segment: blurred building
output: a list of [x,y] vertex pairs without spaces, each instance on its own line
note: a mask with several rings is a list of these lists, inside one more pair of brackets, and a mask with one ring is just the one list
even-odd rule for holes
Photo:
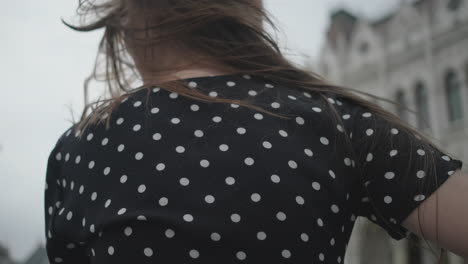
[[36,246],[28,255],[24,260],[20,261],[14,261],[10,256],[8,248],[7,248],[1,244],[0,245],[0,264],[48,264],[50,263],[48,259],[46,249],[42,243],[40,243],[36,245]]
[[[346,10],[338,10],[332,14],[326,40],[322,49],[317,71],[335,83],[394,100],[418,112],[415,116],[392,104],[376,101],[383,107],[397,114],[411,124],[434,138],[436,144],[465,162],[468,160],[468,0],[419,0],[414,2],[403,1],[399,8],[387,16],[375,21],[357,16]],[[359,219],[356,224],[347,255],[347,263],[396,263],[400,264],[433,263],[431,259],[433,255],[424,242],[415,247],[406,240],[397,242],[388,237],[383,230],[364,219]],[[447,263],[463,263],[455,255],[448,254]]]
[[36,247],[30,254],[23,263],[24,264],[48,264],[50,263],[48,259],[46,249],[43,244],[38,244]]
[[9,249],[5,246],[0,243],[0,264],[16,264],[11,258],[10,256]]

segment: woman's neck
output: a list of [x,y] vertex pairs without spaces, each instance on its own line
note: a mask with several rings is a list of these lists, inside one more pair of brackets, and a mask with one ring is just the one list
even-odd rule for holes
[[158,79],[161,83],[166,82],[182,79],[198,77],[212,76],[225,75],[230,73],[230,71],[222,70],[224,69],[212,68],[193,68],[191,69],[187,69],[178,71],[163,77],[158,78]]
[[143,70],[142,78],[144,83],[148,85],[155,85],[171,81],[190,78],[199,77],[212,76],[225,75],[240,72],[236,69],[219,63],[190,63],[188,64],[184,63],[182,64],[178,64],[175,66],[180,70],[174,70],[167,73],[153,73]]

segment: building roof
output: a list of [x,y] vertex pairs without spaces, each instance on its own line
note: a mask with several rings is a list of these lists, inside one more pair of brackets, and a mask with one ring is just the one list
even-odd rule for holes
[[[389,13],[370,22],[367,18],[365,18],[355,15],[348,10],[344,8],[340,8],[333,10],[330,14],[331,22],[328,30],[327,37],[329,42],[335,49],[339,35],[343,35],[348,42],[351,39],[354,28],[357,21],[362,20],[367,20],[372,27],[378,31],[385,30],[388,24],[396,15],[399,11],[399,9],[392,11]],[[417,9],[428,8],[432,8],[432,4],[435,0],[414,0],[410,3]]]
[[336,48],[339,36],[344,35],[346,41],[350,41],[355,25],[358,20],[358,18],[347,10],[345,9],[338,9],[333,11],[331,15],[331,25],[330,25],[327,33],[327,37],[330,43],[332,44],[333,48]]

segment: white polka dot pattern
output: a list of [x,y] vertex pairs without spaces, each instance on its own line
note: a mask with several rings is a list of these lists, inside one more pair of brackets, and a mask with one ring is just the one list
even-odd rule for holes
[[[353,122],[353,148],[357,153],[357,164],[361,164],[365,193],[361,195],[361,209],[356,213],[369,219],[382,227],[395,239],[403,238],[407,235],[407,231],[400,223],[414,210],[448,178],[450,172],[462,166],[462,161],[452,159],[438,149],[432,148],[430,152],[434,154],[435,168],[438,177],[436,182],[434,171],[430,172],[424,165],[425,160],[428,156],[428,150],[422,142],[420,137],[396,127],[379,116],[370,112],[365,107],[359,106],[347,112],[346,122]],[[430,183],[423,184],[422,178],[427,178]]]
[[[50,154],[45,185],[45,205],[47,250],[51,263],[87,263],[91,257],[93,263],[286,263],[302,263],[306,257],[310,263],[340,263],[344,257],[342,250],[346,245],[357,216],[364,216],[383,227],[395,238],[403,237],[406,231],[400,225],[402,220],[436,189],[419,189],[421,180],[432,179],[435,174],[423,168],[422,163],[432,152],[419,144],[419,139],[389,124],[374,113],[345,99],[328,94],[325,99],[310,92],[302,92],[250,74],[187,78],[188,88],[201,90],[211,97],[240,99],[249,98],[269,111],[290,116],[289,120],[278,119],[265,113],[235,104],[211,104],[193,99],[153,86],[150,101],[145,101],[146,91],[132,92],[112,115],[109,131],[100,126],[90,128],[80,141],[68,130],[63,134]],[[461,166],[461,162],[438,151],[434,151],[439,186]],[[332,122],[330,106],[336,107],[341,119],[339,124]],[[344,139],[349,134],[354,153],[345,148]]]

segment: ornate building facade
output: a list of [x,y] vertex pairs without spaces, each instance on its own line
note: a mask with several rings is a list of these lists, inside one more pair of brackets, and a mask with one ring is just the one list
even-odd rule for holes
[[[437,145],[464,162],[468,162],[468,0],[418,0],[413,2],[403,1],[397,10],[376,21],[357,16],[346,10],[338,10],[331,15],[331,21],[316,70],[328,79],[337,84],[355,88],[365,92],[393,100],[418,112],[411,115],[401,107],[378,100],[379,105],[397,114],[411,124],[432,137]],[[415,239],[415,244],[406,239],[398,242],[393,240],[380,228],[363,219],[359,219],[356,223],[346,257],[346,263],[396,263],[400,264],[433,263],[434,256],[424,241]],[[460,258],[449,253],[445,260],[450,264],[462,263]]]

